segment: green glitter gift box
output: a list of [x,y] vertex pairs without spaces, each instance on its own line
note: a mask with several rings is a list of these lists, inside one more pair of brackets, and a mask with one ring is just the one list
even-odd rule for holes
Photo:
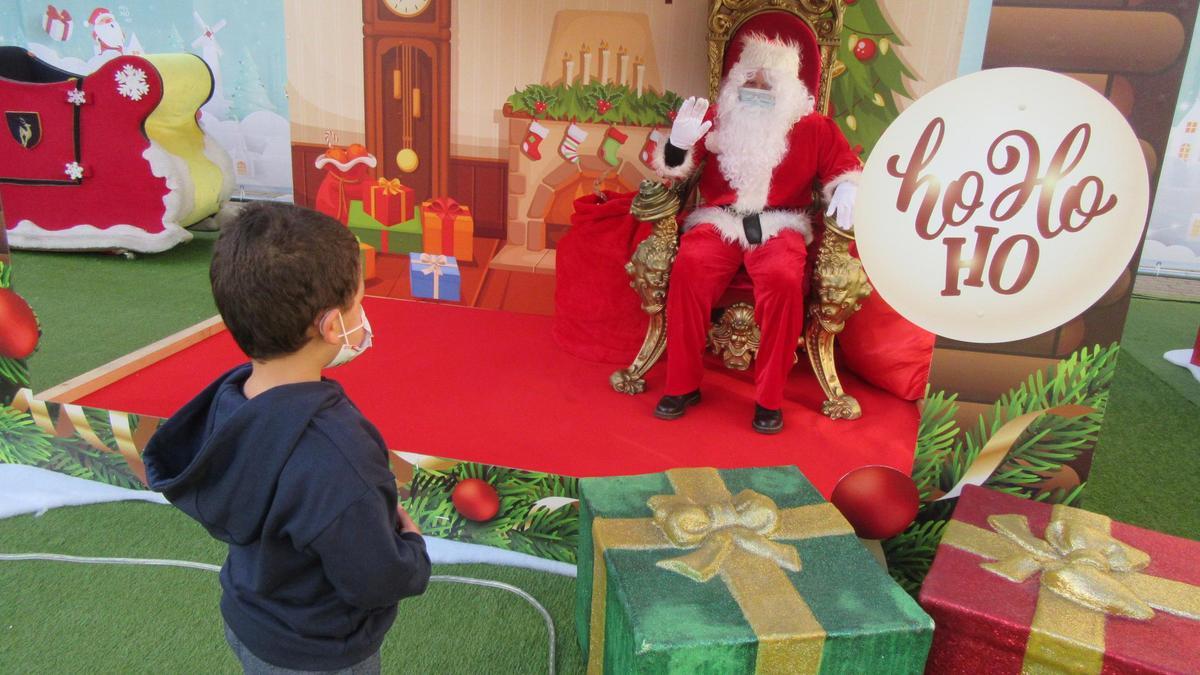
[[896,585],[854,535],[849,524],[793,466],[755,469],[677,469],[654,475],[582,479],[576,619],[589,673],[922,673],[934,625],[912,598]]

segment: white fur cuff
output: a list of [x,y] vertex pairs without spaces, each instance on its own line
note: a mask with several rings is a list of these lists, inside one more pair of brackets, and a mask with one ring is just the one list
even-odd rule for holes
[[823,202],[827,204],[832,198],[833,193],[840,184],[849,182],[858,185],[862,174],[862,170],[852,170],[839,175],[827,183],[822,188],[822,194]]
[[679,166],[667,167],[665,160],[665,150],[668,142],[666,139],[656,144],[651,159],[651,167],[662,179],[685,180],[696,170],[696,152],[694,147],[687,149],[683,162]]

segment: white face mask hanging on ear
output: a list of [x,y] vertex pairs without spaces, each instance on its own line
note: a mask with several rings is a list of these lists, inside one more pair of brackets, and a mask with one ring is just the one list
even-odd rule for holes
[[[341,337],[343,342],[338,352],[326,366],[330,368],[343,365],[351,361],[372,346],[373,333],[364,309],[362,315],[362,323],[357,327],[347,330],[341,313],[339,311],[339,323],[342,329]],[[348,336],[360,328],[363,329],[364,335],[359,345],[350,345]]]

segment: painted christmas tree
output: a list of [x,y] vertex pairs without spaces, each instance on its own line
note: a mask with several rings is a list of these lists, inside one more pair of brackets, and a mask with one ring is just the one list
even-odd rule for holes
[[243,47],[242,55],[238,62],[233,79],[234,84],[231,95],[233,115],[241,120],[251,113],[260,110],[275,111],[275,106],[271,101],[254,59],[248,47]]
[[187,47],[181,34],[176,25],[172,24],[166,40],[167,46],[167,51],[171,53],[180,53],[188,51]]
[[830,114],[838,123],[852,146],[859,150],[864,160],[885,129],[899,114],[893,94],[908,96],[902,78],[912,76],[893,48],[902,43],[887,21],[876,0],[846,0],[842,39],[833,73]]

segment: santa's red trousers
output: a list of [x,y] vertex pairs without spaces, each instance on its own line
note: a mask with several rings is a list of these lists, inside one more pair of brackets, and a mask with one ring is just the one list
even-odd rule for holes
[[756,320],[761,330],[761,342],[755,361],[756,400],[763,407],[777,409],[781,408],[785,381],[794,364],[794,356],[804,325],[807,276],[805,270],[807,247],[803,234],[793,230],[782,230],[763,244],[747,250],[739,244],[725,241],[712,224],[699,224],[681,237],[678,254],[672,269],[667,302],[667,395],[683,395],[699,388],[703,374],[703,357],[713,306],[721,297],[738,270],[744,265],[753,283]]

